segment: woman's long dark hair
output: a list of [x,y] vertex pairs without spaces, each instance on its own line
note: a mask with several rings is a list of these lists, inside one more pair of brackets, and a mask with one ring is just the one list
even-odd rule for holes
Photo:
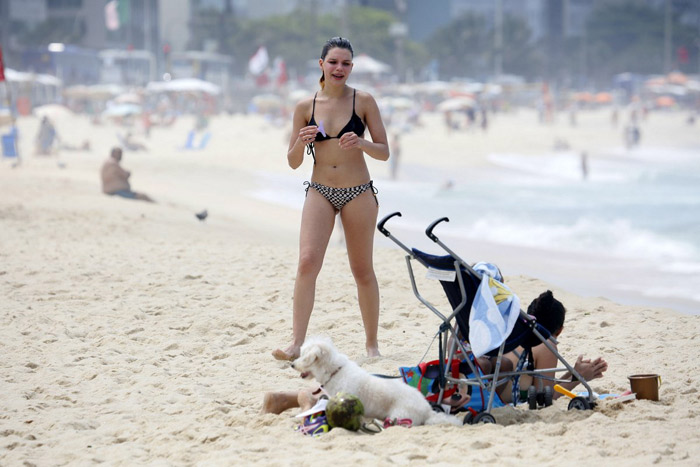
[[530,304],[528,308],[528,314],[535,316],[538,323],[545,327],[550,333],[555,334],[559,332],[563,326],[565,320],[566,310],[562,303],[557,300],[553,295],[551,291],[548,290],[543,293]]
[[[352,57],[354,57],[354,52],[351,44],[349,40],[341,37],[333,37],[327,41],[324,45],[322,49],[321,55],[321,59],[324,60],[330,50],[334,48],[340,48],[345,49],[350,51]],[[319,81],[321,87],[323,90],[325,83],[325,76],[322,70],[322,75]]]

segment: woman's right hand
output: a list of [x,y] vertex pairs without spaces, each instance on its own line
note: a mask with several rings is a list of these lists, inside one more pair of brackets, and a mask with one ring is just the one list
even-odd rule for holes
[[307,144],[314,141],[316,137],[318,131],[318,127],[315,125],[310,125],[304,127],[300,129],[298,137],[303,144]]

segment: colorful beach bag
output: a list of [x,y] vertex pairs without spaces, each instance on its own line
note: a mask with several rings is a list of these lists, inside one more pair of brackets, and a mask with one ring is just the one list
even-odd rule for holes
[[[439,384],[439,375],[440,371],[439,360],[435,360],[428,362],[423,362],[416,366],[410,367],[400,367],[399,371],[405,383],[419,390],[430,403],[437,403],[440,389]],[[466,385],[467,393],[471,399],[462,407],[466,409],[473,409],[477,411],[481,411],[485,410],[488,404],[489,393],[477,386]],[[466,361],[461,361],[454,358],[450,365],[450,376],[454,378],[467,379],[472,379],[475,377]],[[443,399],[448,399],[457,392],[457,385],[452,385],[443,393]],[[495,393],[493,407],[500,407],[505,405]],[[480,376],[484,374],[478,369]]]

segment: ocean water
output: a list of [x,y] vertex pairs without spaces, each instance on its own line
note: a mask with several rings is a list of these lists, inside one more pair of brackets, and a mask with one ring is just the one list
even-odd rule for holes
[[[564,152],[540,155],[496,154],[490,156],[492,169],[449,171],[419,166],[402,166],[399,181],[374,179],[379,191],[380,217],[399,210],[403,217],[389,221],[389,230],[407,236],[409,246],[430,248],[431,242],[420,234],[435,219],[445,216],[450,220],[434,230],[455,251],[461,254],[459,247],[472,246],[465,258],[471,261],[492,260],[479,255],[490,253],[514,272],[530,275],[585,295],[602,296],[624,303],[669,307],[685,313],[700,314],[700,152],[672,150],[664,148],[640,148],[629,152],[621,148],[588,160],[588,176],[584,180],[579,154]],[[285,202],[299,207],[303,201],[303,192],[296,177],[275,183],[278,189],[291,191]],[[256,194],[266,199],[280,199],[279,192],[274,195],[261,191]],[[489,249],[473,248],[480,242],[489,243]]]

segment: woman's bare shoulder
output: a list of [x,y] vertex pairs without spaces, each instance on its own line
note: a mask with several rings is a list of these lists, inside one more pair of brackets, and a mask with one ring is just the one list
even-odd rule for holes
[[368,92],[357,89],[356,92],[356,106],[365,110],[363,111],[368,111],[372,109],[376,109],[378,106],[376,101],[374,97]]
[[375,100],[373,96],[369,92],[358,89],[356,89],[356,99],[362,102],[374,102]]
[[296,103],[295,109],[298,110],[303,110],[310,109],[312,105],[313,97],[313,95],[303,98]]
[[307,120],[310,118],[313,98],[313,96],[311,96],[302,99],[296,103],[294,111],[295,115],[299,115],[303,116]]

